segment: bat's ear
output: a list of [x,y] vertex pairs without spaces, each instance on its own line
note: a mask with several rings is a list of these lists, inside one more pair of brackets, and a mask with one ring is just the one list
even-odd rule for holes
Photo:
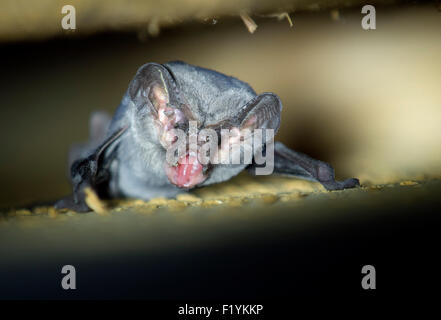
[[161,108],[165,108],[168,104],[179,107],[178,98],[179,93],[177,85],[172,73],[163,65],[155,63],[148,63],[139,68],[134,78],[131,82],[128,90],[130,97],[135,103],[138,109],[147,105],[155,114]]
[[252,130],[257,129],[273,129],[276,133],[279,128],[282,106],[282,104],[278,96],[272,93],[264,93],[257,96],[246,104],[239,112],[238,117],[241,130],[246,129]]
[[[219,150],[219,155],[221,163],[228,161],[236,161],[241,159],[241,151],[252,150],[254,155],[257,151],[262,149],[263,144],[259,144],[259,140],[265,139],[261,142],[268,143],[272,140],[280,125],[280,120],[282,105],[278,96],[272,93],[264,93],[255,97],[243,106],[235,116],[227,124],[232,126],[234,134],[228,138],[228,143],[221,142],[221,146]],[[244,140],[243,148],[233,148],[230,155],[230,146],[243,145],[239,142]]]

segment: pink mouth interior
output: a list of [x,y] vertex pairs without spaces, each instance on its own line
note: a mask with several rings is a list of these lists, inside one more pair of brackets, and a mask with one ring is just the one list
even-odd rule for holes
[[170,182],[181,188],[190,188],[200,183],[207,178],[203,175],[203,167],[198,160],[196,156],[190,156],[187,154],[186,156],[181,158],[178,162],[177,166],[166,166],[166,173]]

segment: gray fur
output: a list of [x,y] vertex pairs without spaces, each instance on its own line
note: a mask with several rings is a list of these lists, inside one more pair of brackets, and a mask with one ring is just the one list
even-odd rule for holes
[[[97,112],[91,119],[91,138],[88,143],[76,148],[71,154],[71,177],[73,188],[73,194],[57,202],[56,208],[69,208],[79,211],[88,211],[84,191],[85,187],[93,187],[98,193],[113,197],[128,197],[148,200],[154,197],[173,197],[188,190],[179,188],[170,182],[165,171],[167,142],[160,140],[158,128],[154,126],[158,118],[158,110],[167,111],[173,118],[177,114],[183,115],[179,121],[168,123],[173,126],[179,125],[185,127],[186,120],[196,120],[200,130],[206,127],[221,129],[231,127],[272,129],[276,132],[279,128],[282,105],[279,98],[274,93],[265,93],[258,95],[247,83],[215,71],[187,64],[183,62],[170,62],[163,65],[152,63],[146,64],[139,69],[126,92],[109,125],[109,116]],[[275,143],[275,173],[295,176],[320,182],[329,190],[336,190],[358,186],[358,180],[353,178],[341,182],[334,180],[334,171],[330,165],[289,149],[279,143]],[[195,186],[203,186],[228,180],[245,169],[248,164],[230,165],[213,164],[206,180]],[[108,126],[107,134],[104,130]]]
[[[135,105],[126,92],[114,116],[109,133],[125,124],[129,124],[129,128],[118,142],[118,155],[112,165],[112,171],[110,183],[110,191],[112,196],[121,196],[145,199],[149,199],[160,196],[171,197],[187,191],[175,186],[169,182],[164,170],[165,158],[165,150],[158,142],[152,123],[146,122],[144,127],[140,128],[134,124],[138,116]],[[208,125],[233,117],[240,109],[257,95],[247,83],[212,70],[206,69],[180,62],[170,62],[165,64],[174,75],[181,94],[186,101],[199,122]],[[228,180],[245,169],[246,164],[239,165],[217,165],[212,171],[208,179],[200,185],[203,186]]]

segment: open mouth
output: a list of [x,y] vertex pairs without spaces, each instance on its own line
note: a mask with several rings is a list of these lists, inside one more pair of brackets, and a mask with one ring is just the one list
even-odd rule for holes
[[200,183],[204,181],[208,177],[204,173],[204,169],[203,165],[199,162],[197,156],[191,156],[188,154],[179,159],[175,166],[171,166],[167,163],[165,170],[168,178],[171,183],[181,188],[191,188]]

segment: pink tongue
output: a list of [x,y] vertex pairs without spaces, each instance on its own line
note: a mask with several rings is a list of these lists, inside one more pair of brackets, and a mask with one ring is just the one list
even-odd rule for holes
[[177,170],[177,181],[178,185],[186,187],[192,184],[192,180],[201,173],[203,168],[196,157],[187,155],[185,158],[181,158],[178,163]]

